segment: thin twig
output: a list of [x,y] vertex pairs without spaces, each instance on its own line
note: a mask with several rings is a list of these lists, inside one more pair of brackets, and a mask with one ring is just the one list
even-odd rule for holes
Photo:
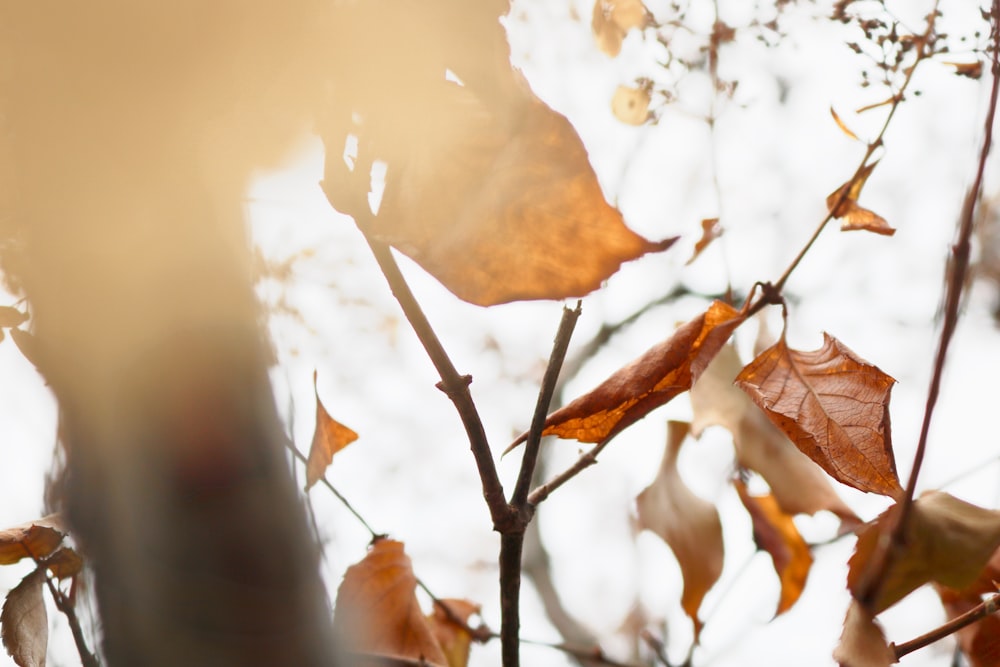
[[526,506],[531,483],[537,460],[545,419],[553,397],[572,334],[581,312],[581,302],[577,301],[575,309],[564,308],[561,322],[557,331],[549,361],[544,374],[526,443],[520,471],[510,503],[516,510]]
[[547,482],[536,488],[528,495],[528,503],[535,507],[542,502],[560,487],[585,469],[597,463],[597,457],[612,440],[612,435],[585,452],[570,466]]
[[892,644],[890,647],[893,651],[897,661],[904,656],[910,653],[936,642],[1000,610],[1000,594],[995,594],[972,609],[958,616],[937,628],[914,639],[900,644]]
[[46,575],[45,580],[57,609],[66,616],[76,647],[81,659],[81,667],[100,667],[100,662],[95,654],[90,651],[74,608],[69,599],[56,587],[51,578]]

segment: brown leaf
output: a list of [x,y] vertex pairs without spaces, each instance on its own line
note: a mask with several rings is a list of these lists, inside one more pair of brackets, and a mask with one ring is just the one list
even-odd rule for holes
[[316,386],[317,374],[314,371],[314,390],[316,397],[316,425],[306,467],[306,491],[310,488],[323,476],[327,467],[331,464],[334,454],[347,446],[358,438],[357,433],[333,419],[328,413],[320,400]]
[[451,615],[441,608],[439,604],[435,604],[433,611],[427,618],[436,639],[447,659],[447,667],[467,667],[472,638],[466,626],[456,622],[456,617],[466,625],[471,616],[480,612],[480,605],[463,599],[441,599],[440,603],[448,606]]
[[702,235],[696,243],[691,257],[687,260],[686,265],[692,264],[697,258],[712,242],[723,234],[724,229],[719,223],[719,218],[708,218],[701,221]]
[[850,138],[855,140],[860,141],[858,137],[854,132],[849,129],[840,117],[836,112],[832,105],[830,108],[830,112],[834,120],[840,129]]
[[750,495],[743,480],[735,479],[734,484],[740,498],[752,518],[754,541],[758,548],[767,552],[771,557],[781,583],[781,592],[776,617],[792,607],[799,598],[804,588],[813,560],[810,549],[793,522],[792,516],[782,511],[773,495],[757,496]]
[[651,100],[650,93],[646,88],[625,86],[621,85],[615,91],[611,104],[612,111],[616,118],[626,124],[637,126],[643,125],[650,118],[649,107]]
[[[643,355],[617,371],[596,388],[549,415],[542,434],[594,443],[606,440],[690,388],[744,318],[743,313],[722,302],[715,300],[705,312],[678,328],[671,337],[650,349]],[[507,452],[524,441],[528,435],[523,434],[509,447]]]
[[[1000,664],[1000,617],[996,614],[991,614],[970,625],[958,630],[957,637],[959,646],[973,667],[991,667]],[[965,588],[958,589],[941,586],[936,587],[949,619],[953,619],[979,606],[984,595],[997,593],[997,582],[1000,582],[1000,549],[998,549],[973,583]]]
[[843,634],[833,656],[841,667],[888,667],[896,662],[894,652],[887,644],[884,633],[877,622],[858,602],[852,601],[845,618]]
[[692,432],[697,438],[708,426],[721,425],[731,432],[739,466],[758,472],[769,485],[777,503],[784,512],[792,515],[803,513],[811,515],[818,511],[827,510],[837,515],[850,527],[860,523],[859,519],[837,494],[823,470],[795,447],[789,439],[768,419],[733,382],[743,365],[734,347],[727,344],[718,354],[690,391],[693,416]]
[[[405,161],[389,164],[382,206],[370,232],[409,256],[457,296],[473,304],[486,306],[520,300],[559,299],[582,296],[596,289],[626,262],[668,248],[676,239],[653,242],[627,228],[620,212],[606,201],[583,144],[570,122],[527,93],[512,101],[514,111],[496,112],[469,91],[454,85],[452,105],[462,112],[457,116],[448,109],[427,121],[436,125],[423,131],[428,137]],[[448,132],[435,126],[443,122]]]
[[983,71],[983,61],[977,61],[970,63],[948,62],[941,63],[955,68],[955,74],[972,79],[977,80],[981,78]]
[[50,556],[44,560],[45,567],[58,579],[62,579],[74,576],[83,570],[83,560],[75,550],[69,547],[62,547],[56,551]]
[[620,52],[623,40],[627,32],[634,28],[642,28],[650,24],[650,16],[648,11],[640,0],[596,0],[592,17],[592,29],[599,48],[608,56],[615,57]]
[[0,306],[0,327],[7,328],[16,327],[27,320],[27,315],[14,307],[6,306]]
[[31,558],[42,559],[48,556],[60,545],[64,537],[65,533],[58,515],[51,515],[44,518],[0,531],[0,565],[13,564],[25,558]]
[[[870,607],[876,613],[888,608],[925,583],[935,582],[951,588],[961,589],[972,585],[1000,544],[1000,511],[984,509],[938,491],[927,491],[913,503],[903,538],[904,548],[898,549],[879,582],[877,598],[870,601]],[[879,543],[895,523],[899,506],[895,504],[859,535],[855,550],[849,562],[848,585],[853,595],[858,598],[866,592],[861,589],[873,574],[868,571]]]
[[824,333],[824,346],[817,351],[801,352],[787,348],[784,338],[760,355],[737,376],[736,383],[799,448],[837,480],[860,490],[896,497],[901,493],[891,446],[888,401],[894,379],[860,358],[832,336]]
[[694,494],[684,483],[677,468],[678,453],[688,433],[689,424],[670,421],[668,425],[667,443],[659,471],[655,480],[636,497],[639,529],[649,530],[663,539],[673,552],[680,567],[684,583],[681,603],[684,610],[693,621],[697,641],[702,625],[698,615],[698,610],[705,595],[720,577],[723,568],[724,552],[721,522],[715,506]]
[[865,230],[883,235],[892,236],[896,230],[889,225],[886,220],[873,212],[858,205],[857,201],[867,180],[877,163],[875,162],[864,167],[853,180],[843,185],[827,197],[827,205],[834,218],[842,220],[842,231]]
[[21,667],[45,667],[48,633],[47,614],[43,597],[43,587],[45,583],[45,570],[40,568],[30,573],[13,589],[9,592],[0,613],[0,635],[5,648],[12,657],[15,663]]
[[447,660],[417,602],[415,591],[417,585],[411,562],[401,542],[387,539],[377,539],[364,559],[348,568],[338,590],[335,608],[334,629],[352,651],[374,653],[399,658],[422,659],[437,667],[446,667]]

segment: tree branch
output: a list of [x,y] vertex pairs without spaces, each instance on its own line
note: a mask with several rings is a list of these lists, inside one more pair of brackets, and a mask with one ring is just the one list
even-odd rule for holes
[[1000,594],[995,594],[972,609],[931,631],[902,644],[891,644],[890,647],[893,651],[897,661],[904,656],[940,640],[1000,610]]

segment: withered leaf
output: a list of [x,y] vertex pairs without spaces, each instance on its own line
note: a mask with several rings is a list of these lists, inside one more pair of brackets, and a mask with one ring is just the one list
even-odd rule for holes
[[626,124],[637,126],[643,125],[650,118],[649,107],[651,100],[649,91],[642,87],[633,87],[621,85],[616,90],[613,96],[611,104],[612,111],[616,118]]
[[692,432],[697,438],[708,426],[719,425],[731,431],[739,466],[758,472],[769,485],[777,503],[785,513],[793,515],[801,513],[810,514],[823,510],[831,511],[850,527],[861,521],[837,494],[823,470],[795,447],[789,439],[777,428],[767,418],[733,382],[743,366],[736,349],[726,344],[692,388],[690,395],[693,415]]
[[364,559],[348,568],[338,590],[335,608],[334,629],[352,651],[374,653],[399,658],[422,659],[436,667],[447,667],[447,660],[418,604],[415,592],[417,584],[410,559],[404,552],[404,545],[400,542],[387,539],[377,539]]
[[470,617],[480,611],[480,605],[463,599],[441,599],[440,604],[447,605],[450,615],[438,604],[434,605],[433,612],[427,618],[436,639],[447,659],[447,667],[467,667],[470,651],[472,637],[465,626],[456,622],[456,618],[467,624]]
[[[991,614],[976,622],[959,630],[957,636],[959,646],[973,667],[991,667],[1000,663],[1000,617],[996,614]],[[984,596],[997,593],[997,582],[1000,582],[1000,549],[998,549],[976,579],[971,585],[961,589],[936,586],[949,619],[953,619],[979,606]]]
[[[542,434],[592,443],[600,442],[610,438],[691,387],[745,316],[739,311],[720,301],[714,301],[705,312],[678,328],[671,337],[653,347],[640,357],[617,371],[596,388],[549,415]],[[525,440],[527,435],[523,434],[509,447],[508,451]]]
[[888,667],[896,662],[895,655],[887,643],[884,633],[877,621],[857,602],[852,601],[845,618],[843,634],[833,656],[841,667]]
[[861,169],[856,178],[840,187],[827,197],[827,206],[834,218],[842,220],[841,231],[865,230],[883,235],[892,236],[896,230],[889,225],[885,219],[871,211],[858,205],[857,201],[869,176],[878,162],[874,162]]
[[693,621],[696,642],[702,626],[698,613],[703,598],[720,577],[723,568],[724,550],[721,523],[718,512],[713,504],[695,495],[682,480],[677,467],[678,454],[689,430],[688,423],[668,422],[667,444],[657,476],[637,497],[638,524],[641,529],[649,530],[663,539],[673,552],[680,567],[684,584],[681,603],[684,610]]
[[972,79],[977,80],[981,78],[983,71],[983,62],[978,60],[971,63],[949,62],[941,63],[943,64],[951,66],[955,68],[955,74]]
[[62,547],[53,553],[43,561],[45,566],[57,579],[64,579],[75,575],[82,571],[83,567],[83,560],[79,554],[73,549],[69,547]]
[[41,519],[0,531],[0,565],[13,564],[25,558],[31,558],[42,559],[48,556],[62,543],[65,533],[58,515],[51,515]]
[[7,328],[16,327],[27,320],[27,316],[28,315],[13,307],[7,306],[0,306],[0,327]]
[[614,57],[619,54],[623,40],[628,31],[634,28],[642,28],[650,24],[650,16],[648,11],[640,0],[596,0],[593,11],[592,22],[592,29],[599,48],[604,53],[609,56]]
[[389,164],[381,209],[370,230],[373,235],[409,256],[463,301],[485,306],[520,300],[559,299],[583,296],[599,287],[626,262],[668,248],[675,239],[653,242],[628,229],[620,212],[608,203],[592,168],[585,147],[569,121],[526,92],[512,102],[514,110],[494,111],[469,90],[453,85],[454,105],[462,115],[441,111],[441,119],[427,121],[447,128],[428,127],[424,144],[415,147],[408,159]]
[[799,448],[838,481],[863,491],[898,497],[902,490],[897,476],[891,442],[888,401],[894,379],[860,358],[831,335],[824,334],[824,345],[814,352],[801,352],[788,348],[783,337],[773,346],[761,354],[737,376],[736,383]]
[[[939,491],[927,491],[913,503],[903,535],[905,549],[898,550],[878,583],[878,595],[870,601],[872,611],[877,613],[891,606],[927,582],[935,582],[951,588],[962,589],[972,585],[1000,544],[1000,511],[984,509]],[[895,522],[899,507],[895,504],[859,535],[855,550],[849,562],[848,585],[855,598],[865,594],[861,589],[872,575],[868,570],[882,538]]]
[[316,425],[306,467],[306,490],[312,487],[324,474],[327,467],[331,464],[334,454],[356,440],[359,436],[354,431],[336,421],[330,416],[320,400],[316,383],[318,374],[314,371],[314,390],[316,397]]
[[[850,138],[855,140],[859,140],[858,136],[851,130],[847,126],[836,112],[832,105],[830,108],[830,112],[834,120],[840,129]],[[839,189],[838,192],[839,195]]]
[[724,229],[719,223],[719,218],[706,218],[701,221],[702,233],[700,238],[696,243],[691,257],[687,260],[686,265],[692,264],[697,258],[712,242],[723,234]]
[[738,479],[733,482],[741,500],[751,516],[755,544],[770,555],[781,584],[781,590],[776,616],[783,613],[792,607],[799,598],[805,586],[813,561],[812,553],[796,527],[791,516],[782,510],[773,495],[758,496],[750,495],[745,483]]
[[0,636],[7,652],[20,667],[44,667],[46,662],[48,631],[47,614],[43,598],[43,588],[45,581],[45,569],[37,568],[29,574],[13,589],[9,592],[0,612]]

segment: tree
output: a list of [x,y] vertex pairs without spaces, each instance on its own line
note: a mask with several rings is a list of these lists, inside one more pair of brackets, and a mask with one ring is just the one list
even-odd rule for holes
[[[28,524],[3,533],[5,559],[37,563],[8,598],[2,619],[5,644],[21,664],[40,664],[46,620],[37,613],[43,586],[77,625],[69,582],[89,566],[103,628],[101,655],[108,664],[465,664],[470,642],[500,643],[503,665],[519,664],[522,573],[543,593],[550,619],[571,643],[558,648],[585,664],[622,664],[567,616],[547,584],[549,556],[531,532],[536,512],[563,497],[588,467],[620,450],[652,410],[690,398],[689,425],[672,420],[659,471],[636,498],[637,526],[659,536],[674,554],[684,583],[678,600],[690,623],[688,663],[714,620],[702,601],[718,591],[725,540],[717,508],[692,491],[681,459],[689,432],[709,440],[714,425],[731,432],[734,473],[725,496],[744,507],[756,549],[771,555],[779,588],[778,615],[797,605],[819,547],[801,537],[802,516],[822,512],[838,517],[826,539],[858,538],[845,578],[853,597],[836,659],[844,664],[885,664],[961,626],[960,646],[974,664],[990,664],[996,596],[987,599],[1000,541],[999,514],[941,491],[915,495],[945,363],[967,285],[974,231],[985,239],[991,220],[984,188],[997,84],[977,126],[985,128],[950,256],[936,357],[927,365],[931,386],[909,476],[899,478],[889,416],[890,375],[830,334],[814,352],[795,343],[796,313],[815,303],[833,320],[830,306],[791,290],[804,262],[820,257],[833,220],[864,244],[895,232],[888,220],[866,208],[874,180],[894,153],[887,131],[913,102],[919,73],[931,67],[976,80],[997,61],[995,8],[944,35],[945,7],[905,21],[881,3],[837,2],[832,19],[850,34],[848,48],[875,65],[862,81],[880,94],[851,120],[831,115],[858,154],[825,201],[825,215],[773,281],[763,253],[741,249],[727,261],[733,278],[704,290],[687,283],[638,290],[635,310],[609,319],[563,368],[581,307],[565,307],[530,420],[521,414],[504,417],[524,429],[498,464],[498,437],[432,324],[410,286],[416,274],[389,247],[405,254],[462,300],[480,306],[584,297],[643,254],[645,266],[678,253],[673,232],[641,235],[606,201],[577,131],[512,72],[500,23],[505,3],[351,4],[328,8],[302,0],[290,7],[120,7],[112,1],[54,17],[39,8],[7,6],[5,113],[14,198],[7,224],[5,270],[28,306],[2,311],[12,338],[43,374],[59,401],[65,517]],[[282,455],[285,446],[305,464],[306,490],[322,482],[350,511],[357,494],[323,477],[335,454],[365,432],[348,410],[321,402],[323,369],[313,377],[317,425],[308,456],[286,441],[271,397],[249,261],[235,209],[253,167],[274,163],[311,113],[327,150],[323,191],[335,209],[352,217],[459,414],[489,514],[480,520],[499,533],[499,606],[471,625],[477,604],[434,597],[430,620],[417,607],[417,580],[403,543],[370,529],[371,549],[337,579],[334,626],[351,656],[335,658],[312,539]],[[592,7],[595,42],[610,56],[641,40],[657,48],[658,65],[609,100],[619,120],[647,129],[667,124],[699,78],[711,85],[700,119],[713,141],[724,142],[726,104],[741,101],[726,68],[750,36],[781,46],[800,9],[786,2],[742,16],[718,5],[665,7],[601,0]],[[954,622],[913,642],[888,645],[874,617],[932,581]],[[687,320],[666,336],[640,337],[589,389],[565,384],[613,337],[656,311]],[[729,195],[716,163],[715,193],[690,256],[696,267],[736,230],[741,215],[720,210]],[[631,618],[632,664],[672,664],[677,650],[640,606]],[[782,332],[762,341],[752,358],[733,345],[768,311]],[[544,435],[579,441],[583,450],[564,463]],[[369,208],[370,175],[385,164],[384,191],[376,214]],[[880,513],[838,484],[885,498]],[[96,665],[82,630],[74,626],[82,659]],[[989,245],[976,258],[989,281]],[[450,427],[437,419],[432,437],[443,439]],[[84,557],[62,545],[68,532]],[[965,37],[969,53],[948,55]],[[875,130],[853,128],[877,115]],[[507,28],[516,33],[517,6]],[[784,196],[767,205],[792,206]]]

